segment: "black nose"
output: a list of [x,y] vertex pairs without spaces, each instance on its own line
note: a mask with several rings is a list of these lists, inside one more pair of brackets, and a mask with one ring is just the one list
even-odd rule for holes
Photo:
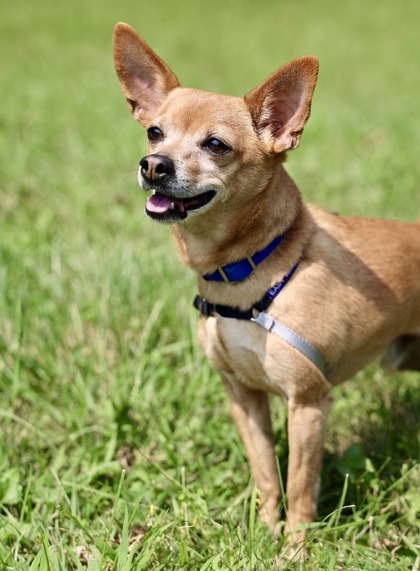
[[140,161],[141,173],[144,178],[152,182],[161,180],[174,174],[175,168],[173,161],[169,157],[156,154],[152,154],[145,157]]

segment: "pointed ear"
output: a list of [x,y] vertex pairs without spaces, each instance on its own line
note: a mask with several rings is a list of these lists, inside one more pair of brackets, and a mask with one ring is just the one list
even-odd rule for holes
[[292,61],[281,68],[244,97],[252,116],[258,133],[270,152],[278,153],[296,148],[299,144],[302,132],[310,114],[311,102],[317,79],[318,71],[318,59],[314,56],[306,56]]
[[115,68],[131,112],[135,119],[144,125],[149,123],[154,116],[168,94],[173,89],[179,86],[177,78],[166,64],[159,58],[129,24],[119,23],[115,26],[113,40]]

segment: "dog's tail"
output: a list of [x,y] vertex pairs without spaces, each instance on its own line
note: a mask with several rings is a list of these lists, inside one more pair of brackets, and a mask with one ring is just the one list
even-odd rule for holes
[[396,339],[387,350],[384,355],[381,363],[384,368],[391,371],[403,370],[420,371],[420,332],[416,333],[404,335]]

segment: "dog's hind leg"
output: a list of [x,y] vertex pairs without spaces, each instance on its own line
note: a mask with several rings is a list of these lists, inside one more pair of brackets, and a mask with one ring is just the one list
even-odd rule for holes
[[313,521],[316,516],[316,504],[320,481],[320,473],[323,449],[324,433],[328,412],[332,402],[332,398],[328,392],[323,398],[316,402],[304,403],[302,404],[290,401],[288,405],[289,456],[287,490],[287,501],[288,505],[286,527],[286,531],[291,533],[290,538],[292,543],[298,543],[306,537],[305,529],[297,529],[302,525]]
[[398,337],[389,347],[383,357],[381,363],[385,368],[391,371],[403,370],[420,371],[420,331],[419,333],[409,334]]
[[260,495],[261,504],[259,511],[261,519],[275,532],[277,523],[279,519],[278,505],[281,497],[281,493],[278,475],[270,413],[267,393],[250,389],[235,379],[233,375],[223,374],[223,381],[229,395],[231,412],[245,447],[250,464],[252,474]]

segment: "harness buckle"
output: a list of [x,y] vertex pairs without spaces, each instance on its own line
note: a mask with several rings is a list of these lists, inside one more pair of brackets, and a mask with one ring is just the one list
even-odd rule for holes
[[261,326],[269,332],[273,332],[272,331],[276,323],[275,319],[273,318],[269,315],[264,312],[259,312],[257,316],[251,318],[251,321],[255,322]]
[[212,315],[211,314],[209,306],[210,305],[208,301],[204,298],[198,295],[197,295],[194,300],[193,304],[196,309],[200,311],[203,315],[208,316]]

